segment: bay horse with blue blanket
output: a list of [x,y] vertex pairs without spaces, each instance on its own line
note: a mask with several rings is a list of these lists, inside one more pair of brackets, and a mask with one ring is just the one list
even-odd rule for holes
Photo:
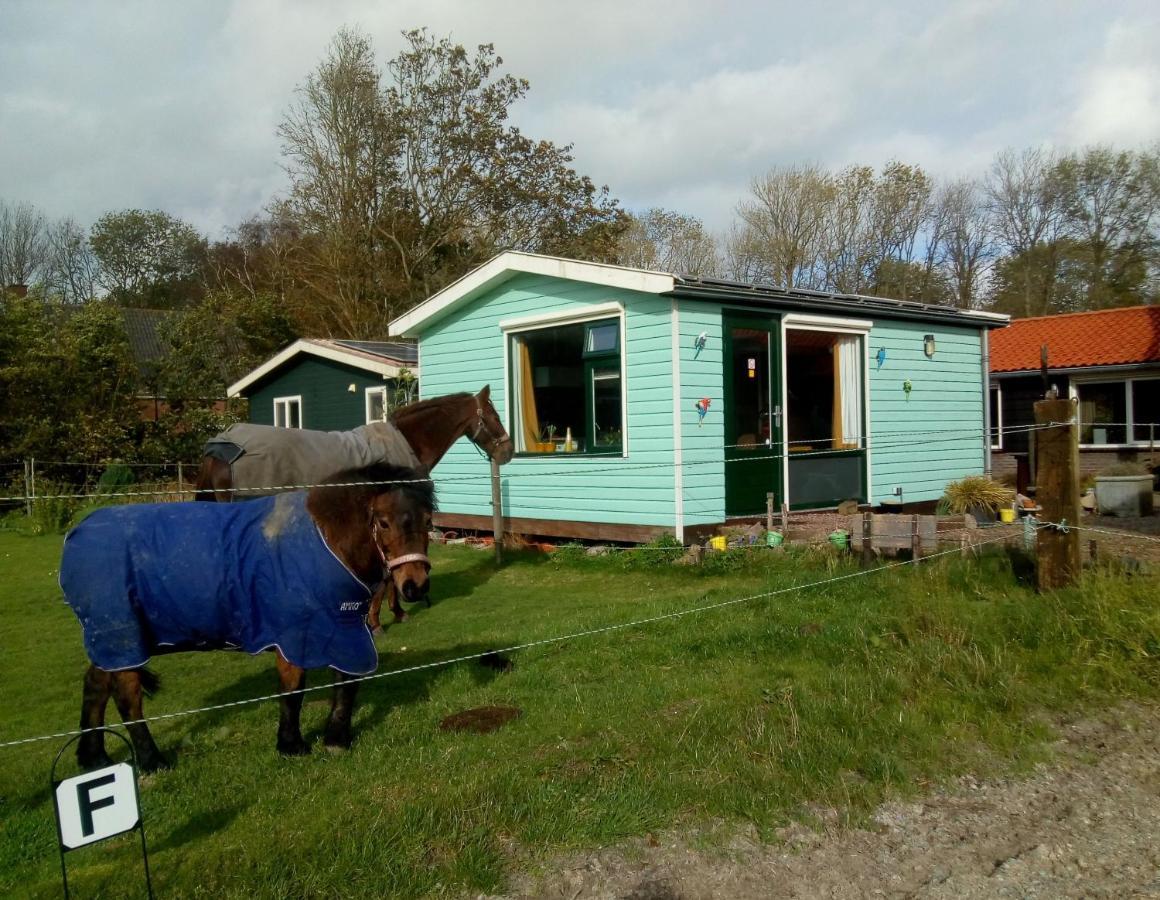
[[[351,720],[358,684],[350,679],[374,672],[379,660],[365,617],[373,586],[387,577],[410,603],[422,599],[428,587],[427,542],[435,503],[433,486],[424,471],[384,464],[344,472],[308,492],[285,493],[242,504],[159,503],[108,507],[96,510],[66,536],[59,582],[82,627],[90,666],[84,678],[81,729],[102,727],[110,695],[127,725],[141,768],[148,771],[166,764],[142,718],[142,693],[156,686],[156,676],[144,667],[153,655],[187,650],[238,649],[254,654],[274,650],[282,695],[277,747],[282,754],[299,755],[309,751],[299,726],[307,668],[331,667],[335,674],[335,690],[323,740],[328,748],[348,748],[351,743]],[[108,764],[102,731],[88,731],[78,743],[77,759],[84,769]]]

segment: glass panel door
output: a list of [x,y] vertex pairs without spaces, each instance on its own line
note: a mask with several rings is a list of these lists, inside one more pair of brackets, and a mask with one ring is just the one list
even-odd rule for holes
[[779,320],[774,317],[733,314],[724,316],[725,461],[726,515],[757,515],[765,513],[767,492],[775,493],[775,506],[781,503],[781,436]]

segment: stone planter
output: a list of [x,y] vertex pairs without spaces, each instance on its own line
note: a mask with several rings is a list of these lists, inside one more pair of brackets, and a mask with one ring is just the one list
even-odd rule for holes
[[1153,477],[1148,474],[1141,475],[1115,476],[1097,475],[1095,489],[1099,514],[1123,517],[1135,517],[1151,515],[1153,511]]

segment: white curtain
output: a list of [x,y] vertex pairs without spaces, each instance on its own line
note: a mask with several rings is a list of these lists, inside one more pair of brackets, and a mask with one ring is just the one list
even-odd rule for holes
[[861,443],[861,427],[863,392],[862,387],[862,379],[861,338],[857,336],[841,336],[836,339],[835,352],[838,357],[838,366],[840,382],[841,428],[840,443],[845,448],[858,448]]

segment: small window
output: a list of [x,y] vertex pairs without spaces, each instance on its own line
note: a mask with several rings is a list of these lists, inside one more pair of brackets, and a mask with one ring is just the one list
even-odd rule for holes
[[367,423],[386,421],[389,410],[386,387],[371,387],[366,389],[365,394],[366,418]]
[[615,319],[588,323],[566,324],[521,332],[510,337],[512,390],[514,398],[512,430],[517,452],[529,454],[571,452],[618,454],[623,450],[624,411],[620,348],[620,321]]
[[302,398],[298,397],[274,398],[274,423],[275,427],[302,428]]

